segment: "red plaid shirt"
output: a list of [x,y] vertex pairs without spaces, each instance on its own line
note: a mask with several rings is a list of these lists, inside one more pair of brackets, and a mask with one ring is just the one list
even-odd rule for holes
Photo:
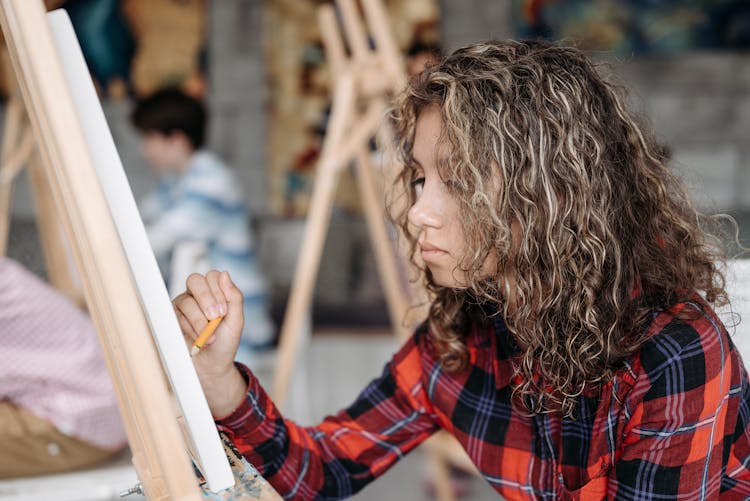
[[[490,328],[474,328],[468,337],[470,368],[458,374],[445,373],[434,356],[425,328],[419,330],[390,361],[381,377],[373,381],[349,408],[313,427],[302,427],[285,420],[248,370],[242,367],[249,381],[247,397],[232,414],[216,422],[231,436],[239,449],[286,499],[339,499],[353,494],[382,473],[438,429],[445,429],[459,440],[485,479],[506,499],[745,499],[750,497],[750,429],[750,388],[744,366],[723,325],[706,304],[696,300],[656,315],[648,328],[650,339],[595,396],[581,396],[575,420],[551,414],[528,416],[511,404],[510,381],[514,374],[513,359],[518,353],[502,320],[496,318]],[[691,320],[680,320],[680,313],[696,313]]]

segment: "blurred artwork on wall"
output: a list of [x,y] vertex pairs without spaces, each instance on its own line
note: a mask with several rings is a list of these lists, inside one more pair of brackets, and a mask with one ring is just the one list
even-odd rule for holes
[[697,50],[750,49],[750,2],[744,0],[513,0],[513,17],[517,36],[524,38],[542,38],[569,41],[584,49],[622,55],[671,54]]
[[[324,1],[300,0],[265,0],[263,6],[263,49],[266,68],[266,91],[268,139],[269,212],[281,216],[302,216],[306,214],[316,165],[326,128],[330,97],[330,77],[317,23],[317,7]],[[398,44],[404,52],[417,40],[432,44],[438,42],[439,11],[438,0],[384,0],[391,22],[391,29]],[[357,211],[359,203],[356,184],[350,175],[341,175],[335,204],[341,209]]]
[[[206,9],[205,0],[46,0],[46,8],[51,9],[62,8],[67,10],[98,91],[103,97],[120,99],[130,94],[145,96],[164,87],[177,86],[198,98],[206,93],[205,31]],[[4,45],[0,49],[0,93],[6,96],[16,90],[15,79]]]
[[207,13],[206,0],[119,0],[136,42],[130,73],[131,86],[135,94],[142,96],[150,94],[162,88],[176,86],[196,97],[203,97],[206,92],[206,23]]

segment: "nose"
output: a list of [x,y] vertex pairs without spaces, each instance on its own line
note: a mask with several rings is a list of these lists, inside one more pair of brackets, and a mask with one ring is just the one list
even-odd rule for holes
[[407,215],[409,223],[421,229],[428,227],[434,227],[436,228],[440,226],[440,218],[439,211],[437,211],[432,199],[423,192],[417,199],[409,210]]

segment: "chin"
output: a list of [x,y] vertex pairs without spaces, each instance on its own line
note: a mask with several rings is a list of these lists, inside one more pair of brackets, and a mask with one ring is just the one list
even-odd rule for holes
[[432,273],[432,279],[434,283],[442,287],[450,288],[455,289],[465,288],[465,285],[463,285],[454,277],[449,274],[440,274]]

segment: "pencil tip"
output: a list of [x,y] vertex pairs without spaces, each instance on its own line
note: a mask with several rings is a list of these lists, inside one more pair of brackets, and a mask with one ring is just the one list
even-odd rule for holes
[[200,347],[196,346],[194,346],[191,348],[190,355],[192,357],[194,356],[200,351]]

